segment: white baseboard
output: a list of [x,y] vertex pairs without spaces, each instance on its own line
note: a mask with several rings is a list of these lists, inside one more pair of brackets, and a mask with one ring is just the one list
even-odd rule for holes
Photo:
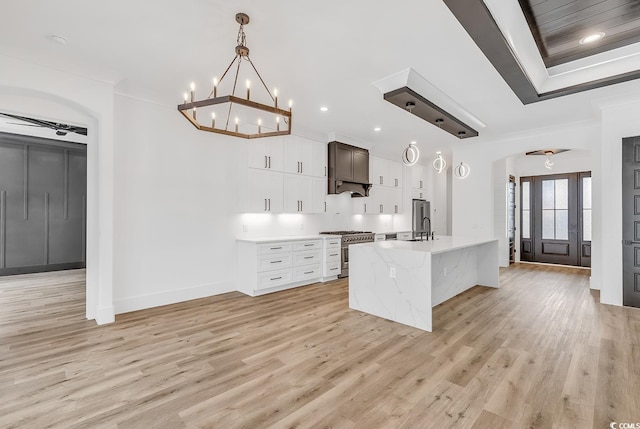
[[115,314],[119,314],[166,305],[202,298],[229,292],[236,291],[235,285],[231,283],[214,283],[186,288],[141,295],[114,300]]

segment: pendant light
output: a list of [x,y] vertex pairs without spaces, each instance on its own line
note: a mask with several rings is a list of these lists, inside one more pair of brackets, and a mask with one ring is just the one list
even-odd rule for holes
[[445,160],[442,156],[440,151],[436,151],[437,156],[433,162],[433,168],[438,172],[436,173],[440,173],[445,170],[446,165],[446,161]]
[[454,170],[454,174],[457,178],[461,179],[465,179],[469,176],[470,172],[470,167],[467,163],[463,162],[460,162],[459,164],[455,166]]
[[404,165],[411,166],[415,165],[419,159],[420,154],[417,146],[415,141],[412,141],[407,148],[404,149],[402,156],[402,160]]

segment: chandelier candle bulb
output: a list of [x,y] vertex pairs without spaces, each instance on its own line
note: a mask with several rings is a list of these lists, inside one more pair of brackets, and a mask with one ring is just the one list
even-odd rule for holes
[[191,102],[194,102],[195,98],[195,84],[193,81],[190,86],[190,90]]
[[280,131],[280,118],[278,115],[276,118],[276,131]]
[[276,89],[274,89],[274,95],[275,107],[278,108],[278,90]]
[[260,119],[258,119],[258,134],[261,134],[261,128],[262,120]]
[[189,98],[187,97],[189,97],[187,93],[186,92],[183,94],[184,100],[184,104],[186,104],[187,103]]
[[235,131],[237,134],[238,130],[239,119],[237,116],[235,119]]
[[211,127],[214,128],[215,128],[215,112],[212,112],[211,117],[212,115],[212,123]]
[[249,80],[246,81],[247,95],[247,100],[251,99],[250,98],[250,84],[251,84]]
[[192,116],[195,121],[197,119],[196,114],[196,108],[194,107],[192,112]]
[[213,97],[216,98],[217,98],[217,89],[218,81],[217,77],[214,77],[213,80]]

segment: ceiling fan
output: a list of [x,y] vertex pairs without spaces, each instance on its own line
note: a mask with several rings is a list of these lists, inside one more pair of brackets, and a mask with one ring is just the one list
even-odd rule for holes
[[87,128],[71,125],[55,122],[37,119],[0,112],[0,115],[3,116],[19,120],[28,123],[12,123],[12,124],[24,126],[39,127],[52,129],[56,131],[56,135],[63,136],[70,132],[87,136]]

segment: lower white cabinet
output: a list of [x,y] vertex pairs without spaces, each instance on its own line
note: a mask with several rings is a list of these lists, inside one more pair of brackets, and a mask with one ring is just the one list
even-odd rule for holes
[[332,247],[332,254],[337,255],[337,269],[329,270],[329,275],[324,275],[329,262],[332,269],[335,265],[335,256],[325,263],[326,245],[327,238],[322,237],[304,237],[290,240],[238,240],[238,290],[250,296],[254,296],[323,281],[328,277],[336,276],[339,272],[340,259],[339,255],[340,247],[340,238],[331,240],[333,246],[337,245],[337,250]]
[[324,250],[323,278],[335,278],[335,276],[339,275],[341,271],[341,240],[340,236],[335,238],[324,238]]

